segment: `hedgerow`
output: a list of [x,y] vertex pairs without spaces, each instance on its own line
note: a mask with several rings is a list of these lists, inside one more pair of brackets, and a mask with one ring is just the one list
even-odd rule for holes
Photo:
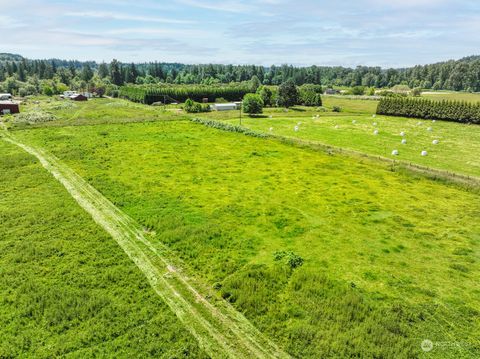
[[164,84],[160,85],[140,85],[124,86],[120,88],[119,96],[135,102],[139,102],[149,104],[156,102],[172,101],[183,102],[190,98],[194,101],[201,102],[205,97],[210,102],[214,102],[218,98],[223,98],[229,101],[240,101],[247,93],[251,93],[251,86],[244,83],[237,83],[239,84],[223,85],[168,85]]
[[384,115],[430,119],[442,120],[455,122],[480,124],[480,103],[473,104],[462,101],[437,101],[425,99],[399,98],[383,98],[379,103],[377,110],[377,114]]
[[219,129],[226,131],[232,132],[243,133],[244,135],[261,138],[266,138],[271,137],[270,135],[250,130],[250,129],[241,126],[233,125],[217,121],[200,119],[201,118],[194,118],[190,120],[193,121],[191,122],[202,124],[208,127]]

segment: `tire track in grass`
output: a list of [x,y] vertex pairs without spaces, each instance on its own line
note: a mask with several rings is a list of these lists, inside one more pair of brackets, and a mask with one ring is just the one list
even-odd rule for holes
[[153,243],[145,236],[143,231],[133,219],[119,209],[92,186],[57,158],[43,150],[22,143],[6,131],[3,131],[3,139],[21,148],[38,159],[44,168],[50,172],[66,189],[81,207],[92,216],[95,222],[106,230],[144,274],[154,290],[167,304],[197,340],[202,348],[213,358],[288,358],[289,356],[281,350],[271,341],[262,335],[244,316],[223,300],[208,301],[196,287],[200,287],[173,266],[177,261],[163,244]]

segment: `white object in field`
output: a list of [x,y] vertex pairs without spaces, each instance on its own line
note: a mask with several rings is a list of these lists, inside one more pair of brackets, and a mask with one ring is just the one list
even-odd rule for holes
[[354,120],[353,119],[352,124],[356,124],[356,122],[358,121]]
[[404,137],[405,136],[405,132],[402,131],[400,134],[400,136]]
[[339,127],[339,125],[335,125],[335,128],[338,129]]
[[317,118],[321,117],[317,114],[316,117]]
[[432,123],[436,123],[436,120],[432,120]]
[[297,126],[299,126],[303,123],[299,122],[298,121]]
[[269,118],[273,118],[272,114],[271,116],[270,114]]
[[422,125],[422,122],[418,122],[417,124],[418,126]]
[[298,126],[295,126],[294,129],[295,132],[298,132],[299,128]]
[[376,114],[373,114],[372,117],[375,118],[376,118]]
[[317,118],[314,116],[312,116],[312,120],[315,119]]
[[223,103],[221,104],[214,104],[213,107],[216,111],[230,111],[235,110],[237,109],[237,105],[234,103]]
[[435,145],[439,144],[439,140],[434,140],[433,139],[432,144]]
[[406,139],[402,139],[401,143],[404,144],[408,143],[407,142],[407,140]]
[[433,130],[432,127],[428,127],[427,130],[428,131],[432,132],[431,131]]
[[399,151],[397,150],[393,150],[392,153],[392,155],[397,156],[399,153]]
[[423,156],[427,156],[428,154],[428,152],[424,150],[424,151],[421,152],[422,157]]
[[375,122],[374,121],[373,126],[377,126],[377,122]]
[[376,135],[378,135],[379,131],[378,130],[374,130],[373,134]]
[[271,133],[273,131],[273,127],[270,127],[269,130]]

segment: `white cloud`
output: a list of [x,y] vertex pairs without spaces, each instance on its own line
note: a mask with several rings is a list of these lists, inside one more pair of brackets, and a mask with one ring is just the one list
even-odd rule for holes
[[89,11],[85,12],[68,12],[63,15],[73,17],[98,18],[102,19],[121,20],[131,21],[146,22],[166,23],[175,24],[192,24],[194,21],[160,17],[155,17],[135,15],[121,13],[109,12],[100,12]]
[[240,13],[247,12],[253,9],[252,6],[247,5],[243,4],[239,1],[218,1],[214,2],[210,1],[194,0],[177,0],[177,2],[186,5],[199,8],[215,11],[225,12]]
[[9,29],[11,29],[21,27],[26,25],[24,23],[17,20],[12,17],[4,15],[0,15],[0,28]]

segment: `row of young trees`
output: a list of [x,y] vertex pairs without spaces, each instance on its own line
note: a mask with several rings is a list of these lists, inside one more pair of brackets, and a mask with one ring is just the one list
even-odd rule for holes
[[403,98],[382,98],[377,108],[377,114],[384,115],[440,120],[451,121],[455,122],[480,124],[480,103],[470,103],[462,101],[438,101],[425,99]]
[[305,67],[296,67],[287,65],[266,67],[251,65],[186,65],[175,63],[160,63],[156,62],[135,64],[127,64],[114,60],[108,64],[104,63],[52,60],[28,60],[17,55],[0,54],[0,83],[10,77],[14,77],[19,81],[24,82],[34,75],[40,80],[50,80],[56,76],[69,87],[71,79],[78,78],[88,83],[96,74],[100,79],[107,79],[111,83],[118,86],[126,84],[156,84],[160,82],[175,84],[213,84],[250,81],[255,76],[263,85],[279,85],[291,79],[296,85],[313,84],[328,86],[358,86],[382,88],[403,84],[413,88],[418,87],[438,90],[442,89],[472,91],[480,91],[480,57],[468,57],[464,59],[402,69],[386,69],[362,66],[355,68],[315,66]]
[[227,85],[137,85],[124,86],[120,88],[119,96],[135,102],[150,104],[157,102],[184,102],[188,99],[195,101],[201,102],[206,99],[210,102],[214,102],[218,99],[224,99],[230,101],[236,101],[240,100],[248,93],[254,91],[249,83],[239,83]]

